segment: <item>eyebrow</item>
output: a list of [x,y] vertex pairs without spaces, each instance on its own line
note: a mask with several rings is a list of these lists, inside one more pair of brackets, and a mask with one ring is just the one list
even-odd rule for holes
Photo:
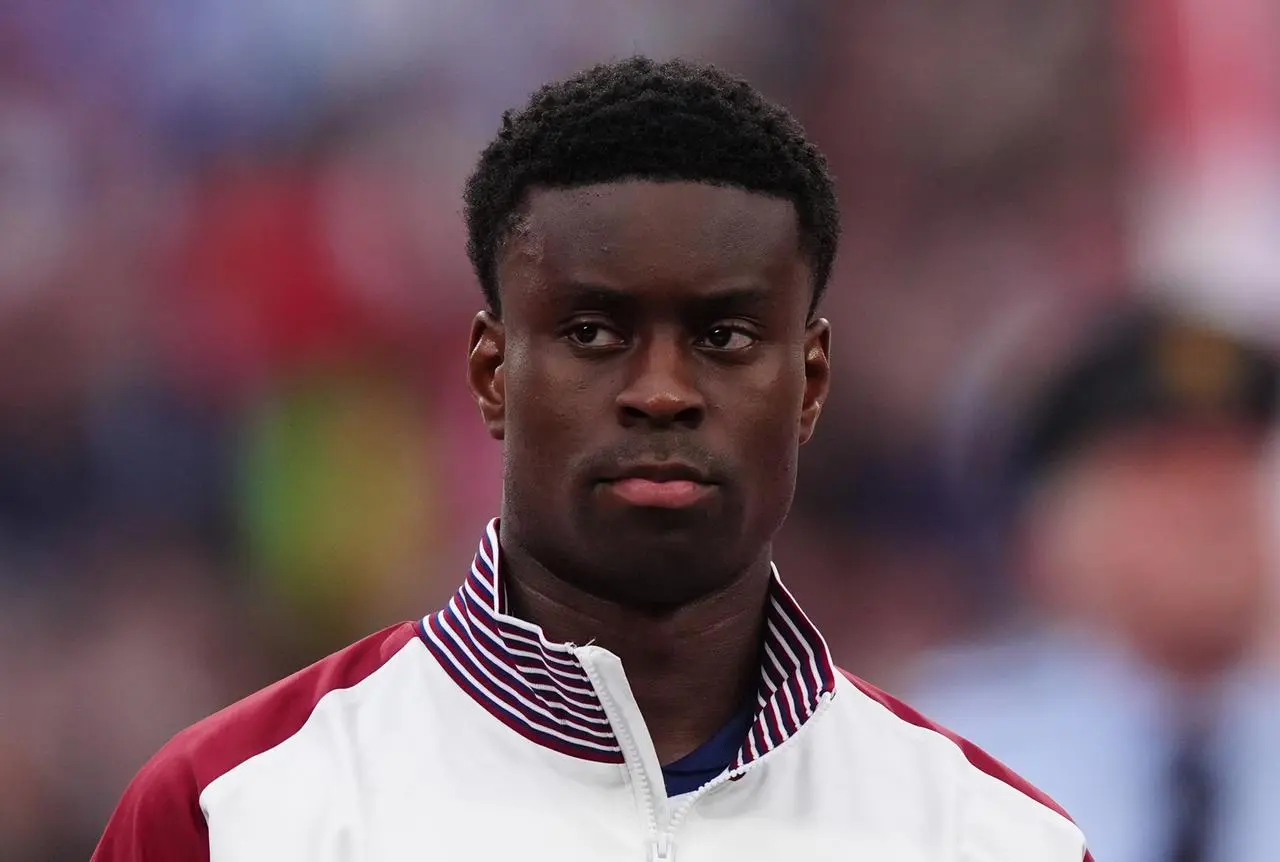
[[[761,284],[751,284],[715,288],[689,296],[685,304],[690,308],[705,313],[723,313],[765,305],[777,298],[777,291]],[[636,294],[630,291],[594,283],[569,282],[561,285],[561,289],[567,302],[577,308],[592,308],[611,311],[634,308],[638,303]]]
[[700,309],[715,315],[725,314],[737,311],[755,309],[777,301],[780,291],[761,284],[751,284],[715,289],[705,294],[701,294],[694,298],[691,304]]
[[617,310],[632,307],[635,303],[635,296],[627,291],[592,283],[569,282],[561,285],[559,289],[566,301],[576,309],[588,309]]

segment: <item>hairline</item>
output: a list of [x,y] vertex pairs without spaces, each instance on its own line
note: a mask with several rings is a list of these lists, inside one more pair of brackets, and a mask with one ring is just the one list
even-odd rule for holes
[[810,303],[806,313],[806,324],[816,321],[819,302],[819,286],[817,282],[817,252],[805,238],[816,239],[804,226],[800,206],[792,196],[748,187],[740,183],[707,178],[671,177],[637,175],[621,175],[617,178],[577,183],[531,182],[522,189],[516,201],[501,218],[494,233],[491,269],[497,304],[488,303],[490,312],[498,319],[502,318],[501,301],[500,260],[513,235],[528,230],[531,199],[536,193],[553,192],[566,192],[597,187],[609,187],[635,183],[664,184],[689,184],[738,189],[760,197],[784,201],[790,205],[797,229],[798,251],[805,257],[810,281]]

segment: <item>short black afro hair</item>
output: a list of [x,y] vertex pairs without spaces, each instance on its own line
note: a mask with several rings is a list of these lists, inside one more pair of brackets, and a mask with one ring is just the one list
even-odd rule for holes
[[465,188],[469,256],[491,309],[500,313],[496,257],[530,188],[566,188],[631,179],[695,181],[734,186],[790,200],[796,208],[804,251],[812,258],[813,294],[811,309],[816,308],[829,278],[840,235],[840,219],[834,186],[826,161],[791,113],[773,103],[745,81],[712,66],[680,60],[660,62],[640,56],[595,66],[566,80],[540,87],[522,110],[505,112],[498,136],[487,146]]

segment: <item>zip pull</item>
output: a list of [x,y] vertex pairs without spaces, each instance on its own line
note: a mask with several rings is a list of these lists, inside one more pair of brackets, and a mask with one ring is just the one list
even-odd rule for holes
[[674,862],[675,856],[674,849],[674,845],[669,834],[661,834],[650,844],[649,862]]

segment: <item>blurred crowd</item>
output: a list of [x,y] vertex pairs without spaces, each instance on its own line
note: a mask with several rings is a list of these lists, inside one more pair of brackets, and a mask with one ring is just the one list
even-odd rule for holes
[[[1104,631],[1124,643],[1131,625],[1157,639],[1216,606],[1216,629],[1247,637],[1195,665],[1244,667],[1273,635],[1267,513],[1250,495],[1266,483],[1265,433],[1132,441],[1089,455],[1086,475],[1031,495],[1008,461],[1035,394],[1098,331],[1097,316],[1146,295],[1135,275],[1125,197],[1135,175],[1133,57],[1123,4],[1106,0],[907,0],[890,3],[742,0],[465,0],[169,0],[5,0],[0,6],[0,860],[85,860],[122,788],[149,754],[181,727],[375,628],[426,613],[457,587],[483,524],[499,507],[500,451],[483,433],[462,376],[467,324],[482,302],[466,261],[460,186],[502,114],[541,82],[633,51],[720,61],[795,110],[833,162],[848,230],[824,312],[834,323],[836,392],[805,458],[795,509],[776,550],[779,565],[847,668],[901,694],[915,688],[938,712],[1068,805],[1089,792],[1050,751],[1044,714],[1074,707],[1051,699],[1023,714],[1005,707],[1055,683],[1098,699],[1120,676],[1007,665],[1023,632]],[[1164,837],[1127,836],[1102,808],[1089,815],[1121,862]],[[1136,650],[1163,678],[1181,675],[1181,651]],[[1155,603],[1169,585],[1228,579],[1226,599],[1206,587]],[[1161,521],[1141,501],[1173,495],[1184,507]],[[1253,806],[1280,805],[1276,783],[1249,786]],[[1116,751],[1143,735],[1140,722],[1104,738]],[[1264,727],[1251,756],[1280,756]],[[1166,484],[1137,489],[1144,465]],[[1182,424],[1144,413],[1142,428]],[[1252,860],[1245,837],[1229,859]],[[1157,449],[1179,466],[1160,473]],[[1086,725],[1078,746],[1099,744]]]

